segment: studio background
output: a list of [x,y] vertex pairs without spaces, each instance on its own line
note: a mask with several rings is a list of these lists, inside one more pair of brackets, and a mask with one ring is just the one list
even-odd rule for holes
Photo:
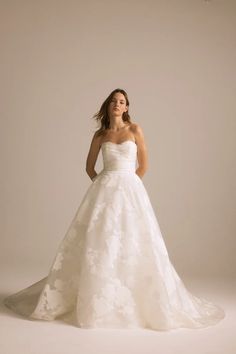
[[[199,0],[159,1],[59,1],[1,1],[0,23],[1,47],[1,106],[1,184],[1,242],[0,253],[1,269],[23,269],[32,273],[34,267],[42,276],[46,276],[60,242],[63,238],[88,187],[92,183],[85,170],[85,163],[92,136],[97,126],[91,117],[98,111],[102,103],[112,90],[119,87],[125,89],[129,95],[131,119],[141,125],[144,132],[149,155],[149,168],[142,180],[148,192],[171,259],[180,276],[236,277],[235,202],[235,159],[236,141],[235,136],[236,48],[235,44],[236,26],[236,2],[228,0],[203,1]],[[101,151],[96,167],[98,173],[102,167]]]

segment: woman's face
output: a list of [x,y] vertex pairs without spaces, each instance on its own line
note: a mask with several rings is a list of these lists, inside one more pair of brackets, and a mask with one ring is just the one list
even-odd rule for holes
[[122,116],[124,112],[125,112],[128,110],[128,106],[126,105],[126,101],[125,96],[121,93],[118,92],[114,94],[108,108],[109,112],[109,116]]

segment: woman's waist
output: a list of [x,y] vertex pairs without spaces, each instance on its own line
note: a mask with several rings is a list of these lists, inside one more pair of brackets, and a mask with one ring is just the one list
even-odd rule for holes
[[118,173],[135,173],[135,168],[103,168],[104,169],[100,172]]
[[107,166],[103,168],[101,172],[103,174],[107,173],[124,174],[128,173],[128,174],[132,173],[131,174],[135,173],[136,169],[135,166],[124,167],[118,166],[112,166],[107,167]]
[[136,162],[124,161],[116,161],[118,162],[105,163],[103,167],[103,170],[108,171],[116,171],[120,172],[124,171],[131,172],[135,171],[136,166],[135,163]]

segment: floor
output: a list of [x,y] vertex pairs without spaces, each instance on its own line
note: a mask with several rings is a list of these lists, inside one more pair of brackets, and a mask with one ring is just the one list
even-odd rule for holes
[[17,315],[5,307],[2,303],[2,299],[9,294],[18,291],[46,275],[39,272],[31,271],[34,275],[29,275],[29,270],[15,269],[4,270],[4,275],[2,269],[0,273],[1,277],[0,308],[0,354],[7,354],[92,354],[156,354],[236,354],[236,284],[235,279],[194,279],[184,278],[184,282],[195,295],[201,295],[210,300],[217,302],[226,311],[226,316],[221,322],[214,326],[203,329],[180,329],[169,331],[156,331],[144,329],[137,330],[95,329],[82,329],[57,321],[30,321]]

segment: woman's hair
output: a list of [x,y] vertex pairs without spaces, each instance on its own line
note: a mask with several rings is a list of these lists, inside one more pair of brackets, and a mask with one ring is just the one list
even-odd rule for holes
[[[110,93],[110,94],[102,104],[100,110],[95,114],[93,116],[97,122],[100,122],[100,127],[97,131],[97,135],[100,135],[105,129],[109,128],[110,124],[109,114],[108,113],[108,109],[109,105],[112,100],[115,93],[120,93],[124,95],[124,96],[129,110],[129,101],[127,93],[122,89],[118,88],[114,90]],[[131,118],[129,114],[128,109],[127,111],[123,113],[122,118],[124,122],[132,123],[131,122]]]

